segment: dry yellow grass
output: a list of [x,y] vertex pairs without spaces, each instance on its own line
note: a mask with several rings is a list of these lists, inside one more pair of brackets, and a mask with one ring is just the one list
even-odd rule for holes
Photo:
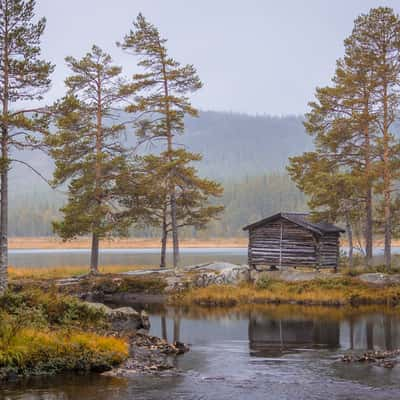
[[[54,237],[11,237],[9,240],[9,248],[14,249],[90,249],[90,238],[79,238],[71,241],[65,242],[58,238]],[[182,248],[234,248],[247,247],[248,243],[247,237],[234,237],[232,238],[189,239],[183,239],[180,244]],[[111,249],[160,248],[160,240],[155,238],[154,239],[134,238],[121,238],[113,240],[103,240],[100,245],[103,248]],[[375,246],[383,246],[383,239],[379,238],[374,241]],[[400,239],[393,239],[392,246],[400,246]],[[347,246],[348,243],[344,236],[341,241],[341,246]]]
[[400,303],[400,285],[382,288],[369,286],[353,278],[334,279],[328,279],[305,282],[299,282],[267,281],[257,287],[250,284],[239,286],[213,286],[190,290],[173,298],[172,301],[179,304],[187,305],[194,304],[202,306],[234,306],[248,304],[283,303],[291,303],[311,305],[328,305],[333,306],[379,304],[392,306]]
[[[60,279],[87,274],[90,269],[86,266],[62,266],[58,267],[43,267],[21,268],[9,267],[9,274],[11,279]],[[145,269],[149,269],[149,266],[134,266],[117,265],[113,266],[99,267],[100,273],[107,274],[116,274],[124,272]]]
[[[13,237],[9,239],[9,248],[12,249],[90,249],[90,238],[81,238],[68,242],[64,242],[58,238],[46,237]],[[199,239],[183,239],[180,244],[182,248],[202,248],[206,247],[217,248],[221,248],[226,247],[230,248],[247,247],[247,238],[214,238],[205,240]],[[105,240],[101,242],[101,248],[116,249],[155,248],[160,248],[160,240],[154,239],[126,238],[126,239]]]

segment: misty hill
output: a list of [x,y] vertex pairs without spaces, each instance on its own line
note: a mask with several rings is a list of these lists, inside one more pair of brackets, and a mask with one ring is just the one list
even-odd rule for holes
[[[235,113],[206,111],[200,113],[199,118],[188,118],[186,122],[186,131],[184,135],[175,138],[175,142],[186,146],[189,150],[202,153],[204,157],[203,161],[198,165],[201,174],[222,180],[231,179],[237,179],[247,176],[256,176],[275,171],[283,171],[289,156],[300,153],[311,148],[311,138],[305,133],[301,117],[293,116],[280,117],[264,116],[253,116]],[[16,164],[11,176],[11,182],[15,183],[11,191],[24,192],[31,186],[40,187],[44,184],[30,171],[25,166]],[[53,162],[39,151],[18,153],[18,158],[30,163],[43,175],[50,178],[53,170]],[[133,141],[129,135],[129,131],[127,141]]]
[[186,124],[187,134],[180,140],[191,150],[201,153],[205,156],[200,169],[202,174],[222,179],[261,175],[273,171],[283,171],[286,165],[288,157],[302,152],[311,148],[312,140],[305,132],[301,117],[293,116],[280,117],[262,116],[251,116],[243,114],[220,112],[202,112],[197,119],[188,119]]
[[[234,236],[242,234],[241,227],[252,221],[283,209],[304,210],[306,206],[304,197],[283,171],[289,156],[303,152],[311,147],[311,141],[304,131],[301,118],[293,116],[285,117],[253,116],[239,114],[216,112],[201,112],[199,118],[186,120],[186,134],[175,139],[177,144],[183,144],[189,149],[203,154],[204,158],[198,167],[203,175],[215,178],[222,182],[226,191],[220,202],[225,205],[226,211],[220,220],[210,224],[209,229],[200,235],[223,236]],[[59,217],[59,209],[65,200],[65,195],[52,189],[24,165],[14,164],[10,181],[10,234],[18,236],[52,235],[51,221]],[[52,160],[41,152],[26,152],[17,154],[18,158],[30,163],[46,178],[51,178],[53,167]],[[157,235],[157,230],[150,228],[134,231],[137,236],[150,236]],[[191,236],[198,235],[193,229],[183,234]],[[125,139],[130,143],[134,142],[133,135]]]

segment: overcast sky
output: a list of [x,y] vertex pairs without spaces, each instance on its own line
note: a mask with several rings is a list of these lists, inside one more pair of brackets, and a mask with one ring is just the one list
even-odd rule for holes
[[393,7],[396,12],[400,12],[400,0],[191,0],[37,0],[37,15],[47,17],[48,23],[43,42],[43,50],[45,57],[57,65],[52,90],[46,100],[52,100],[62,95],[64,90],[63,81],[68,72],[64,62],[65,55],[81,57],[89,50],[92,44],[97,44],[112,55],[116,63],[123,66],[126,76],[134,73],[136,69],[134,58],[123,54],[114,46],[129,30],[136,15],[141,11],[149,21],[157,25],[162,35],[167,38],[170,55],[182,63],[195,64],[205,87],[193,97],[193,104],[204,110],[218,110],[277,115],[300,114],[307,110],[307,102],[311,100],[316,86],[328,84],[335,67],[335,60],[343,55],[343,40],[351,31],[354,19],[371,8],[382,5]]

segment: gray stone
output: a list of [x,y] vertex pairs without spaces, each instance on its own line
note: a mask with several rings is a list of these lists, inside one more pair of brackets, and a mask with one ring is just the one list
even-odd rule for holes
[[289,269],[291,270],[264,271],[250,270],[250,277],[251,281],[256,282],[261,279],[279,280],[289,282],[301,282],[310,281],[314,280],[327,278],[334,279],[342,277],[342,275],[337,273],[333,273],[313,271],[300,271]]
[[396,284],[400,283],[400,274],[392,274],[392,275],[381,273],[365,273],[367,274],[362,274],[358,277],[362,282],[371,284],[380,285],[385,285]]
[[110,322],[111,322],[113,329],[120,331],[131,331],[141,329],[148,329],[150,326],[148,315],[144,312],[140,313],[130,307],[122,307],[120,308],[114,309],[108,314]]
[[87,305],[92,308],[103,311],[106,315],[109,322],[114,330],[127,332],[142,329],[148,330],[150,327],[150,323],[148,314],[144,310],[140,313],[135,310],[131,307],[124,307],[113,309],[101,303],[96,303],[86,302]]
[[104,304],[103,303],[89,302],[85,302],[86,305],[90,308],[103,311],[106,315],[109,315],[110,312],[112,312],[112,309]]
[[[207,267],[201,266],[202,267],[196,270],[200,272],[194,279],[194,286],[199,287],[206,287],[212,285],[235,285],[250,279],[250,273],[248,265],[239,266],[234,264],[226,263],[214,263],[212,264],[207,264]],[[192,267],[192,271],[197,269]]]

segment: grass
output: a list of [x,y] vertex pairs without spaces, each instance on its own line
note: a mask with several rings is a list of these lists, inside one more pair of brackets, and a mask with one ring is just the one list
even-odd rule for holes
[[[23,267],[9,267],[9,275],[11,279],[58,279],[69,278],[75,276],[79,276],[87,274],[89,270],[87,266],[61,266],[57,267],[33,267],[29,268]],[[116,274],[136,270],[149,269],[149,266],[135,266],[116,265],[112,266],[99,267],[99,272],[103,274]]]
[[171,300],[174,304],[188,305],[193,304],[201,306],[234,306],[247,304],[290,303],[310,305],[339,306],[347,305],[354,306],[376,304],[394,306],[400,304],[400,285],[382,288],[369,286],[354,278],[345,277],[333,279],[323,279],[304,282],[287,282],[269,279],[260,280],[256,285],[248,284],[237,286],[211,286],[204,288],[192,289],[174,296]]
[[20,376],[51,374],[67,371],[104,371],[122,362],[128,355],[128,345],[121,339],[101,336],[95,333],[78,331],[22,328],[8,341],[0,340],[0,371],[0,375],[6,376],[12,373]]
[[125,360],[128,356],[128,344],[125,339],[107,336],[108,322],[103,311],[89,306],[75,298],[55,292],[46,292],[36,289],[17,292],[8,291],[4,296],[0,297],[0,379],[6,379],[11,376],[24,376],[50,374],[66,371],[105,371]]
[[398,265],[392,266],[389,270],[383,265],[377,265],[375,266],[371,266],[367,267],[363,266],[356,266],[352,268],[347,267],[341,269],[341,273],[344,275],[351,276],[358,276],[362,274],[369,273],[374,273],[395,274],[399,274],[400,272],[400,266]]
[[[9,247],[13,249],[77,249],[89,249],[91,244],[91,238],[82,237],[66,242],[59,238],[55,237],[11,237],[9,240]],[[180,243],[181,247],[193,248],[206,247],[247,247],[247,237],[236,237],[228,238],[183,239]],[[112,240],[102,240],[100,244],[101,248],[116,248],[120,249],[139,248],[160,248],[160,241],[157,237],[152,239],[146,238],[120,238]]]

